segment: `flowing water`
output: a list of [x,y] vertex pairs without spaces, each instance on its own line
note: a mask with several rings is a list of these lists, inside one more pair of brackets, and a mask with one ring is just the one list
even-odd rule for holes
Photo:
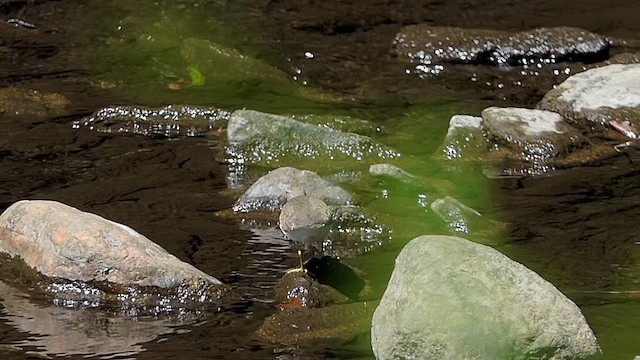
[[[367,334],[345,344],[331,341],[288,346],[264,343],[253,334],[265,318],[274,312],[272,286],[296,261],[293,249],[273,224],[260,226],[217,216],[217,212],[229,208],[237,195],[224,156],[224,145],[218,136],[168,138],[97,130],[74,124],[103,106],[122,105],[162,106],[172,104],[208,106],[228,111],[245,108],[280,114],[329,114],[370,120],[380,128],[373,138],[403,153],[399,164],[414,175],[429,180],[427,188],[359,179],[368,166],[357,164],[345,171],[324,173],[355,193],[361,204],[380,218],[391,232],[390,238],[340,260],[362,272],[368,288],[359,300],[374,300],[381,297],[398,251],[415,235],[449,233],[450,229],[428,207],[435,198],[450,195],[495,221],[467,230],[469,238],[495,247],[548,279],[580,306],[597,336],[607,359],[631,359],[640,353],[637,343],[640,290],[638,265],[640,204],[640,155],[634,149],[599,164],[561,171],[537,178],[488,179],[477,166],[449,169],[431,158],[444,137],[451,114],[476,114],[489,105],[533,106],[546,89],[507,82],[508,75],[481,67],[473,79],[447,75],[429,80],[405,74],[405,66],[388,55],[391,39],[402,24],[421,23],[510,30],[559,25],[579,26],[611,36],[633,38],[640,30],[633,13],[640,13],[638,5],[589,1],[568,10],[553,2],[497,1],[489,5],[479,1],[430,2],[252,1],[41,1],[0,1],[0,19],[19,18],[34,24],[36,29],[0,24],[0,86],[15,86],[62,93],[71,100],[71,114],[41,121],[0,117],[0,210],[21,199],[53,199],[131,226],[173,254],[240,290],[244,301],[220,312],[151,317],[100,310],[59,308],[33,295],[20,279],[0,278],[0,357],[9,359],[42,356],[159,359],[171,358],[216,359],[373,359]],[[260,175],[265,169],[249,169]]]

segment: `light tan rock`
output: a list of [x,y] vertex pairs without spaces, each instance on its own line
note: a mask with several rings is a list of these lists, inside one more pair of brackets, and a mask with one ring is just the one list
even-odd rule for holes
[[0,251],[15,257],[19,256],[29,265],[46,276],[85,281],[105,281],[124,285],[153,286],[163,288],[174,288],[186,285],[188,289],[209,292],[225,288],[220,281],[171,255],[164,249],[129,227],[54,201],[27,200],[14,203],[0,217]]

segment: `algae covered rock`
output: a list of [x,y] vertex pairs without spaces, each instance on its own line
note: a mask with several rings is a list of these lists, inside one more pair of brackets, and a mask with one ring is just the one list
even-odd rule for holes
[[142,235],[126,226],[54,201],[26,200],[13,204],[0,217],[0,252],[20,258],[30,267],[48,277],[69,280],[63,284],[52,283],[48,290],[55,293],[65,293],[73,299],[84,296],[94,297],[97,302],[104,292],[87,286],[87,282],[114,284],[122,286],[105,285],[105,289],[119,289],[134,296],[137,291],[128,287],[165,289],[170,293],[181,294],[183,301],[209,302],[218,300],[228,289],[217,279],[180,260]]
[[296,120],[309,124],[312,124],[344,132],[357,134],[367,136],[374,136],[382,132],[382,127],[375,123],[367,120],[359,119],[354,117],[342,115],[326,115],[307,114],[303,115],[292,115],[291,117]]
[[583,359],[600,353],[598,343],[579,308],[552,285],[530,270],[493,249],[461,238],[445,236],[422,236],[412,240],[400,253],[387,288],[373,317],[371,334],[373,351],[378,360],[397,359],[512,359],[518,358]]
[[255,86],[270,87],[273,91],[282,90],[291,90],[297,88],[291,77],[282,71],[258,59],[243,54],[235,49],[223,46],[205,39],[195,38],[186,38],[181,45],[181,54],[184,60],[192,67],[192,71],[200,73],[203,78],[201,86],[208,81],[223,82],[248,83]]
[[374,177],[391,178],[402,182],[409,183],[418,181],[415,176],[401,168],[391,164],[384,163],[382,164],[374,164],[369,167],[369,174]]
[[479,117],[467,115],[453,115],[450,120],[448,130],[442,145],[434,156],[436,159],[447,160],[477,161],[485,160],[490,144],[483,130],[483,119]]
[[316,171],[342,169],[352,167],[359,163],[368,164],[382,160],[399,158],[400,154],[396,151],[375,141],[369,137],[357,134],[338,131],[333,129],[301,122],[288,117],[247,110],[237,110],[230,116],[228,127],[229,154],[231,163],[239,163],[273,167],[282,166],[303,166]]
[[593,69],[571,76],[556,88],[548,92],[538,105],[538,108],[556,112],[560,114],[577,127],[590,131],[594,130],[602,132],[607,130],[610,121],[629,122],[634,128],[640,128],[640,64],[614,64]]

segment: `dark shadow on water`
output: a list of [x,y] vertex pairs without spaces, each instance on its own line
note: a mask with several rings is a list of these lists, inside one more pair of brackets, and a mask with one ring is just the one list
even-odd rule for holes
[[342,263],[338,259],[327,256],[320,258],[312,258],[307,262],[306,267],[310,274],[322,284],[328,285],[336,289],[353,300],[358,300],[358,296],[364,288],[365,282],[352,268]]

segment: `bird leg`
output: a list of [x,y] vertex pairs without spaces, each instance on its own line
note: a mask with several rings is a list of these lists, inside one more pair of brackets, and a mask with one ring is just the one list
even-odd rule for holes
[[300,264],[300,266],[298,267],[287,270],[287,274],[297,272],[301,272],[306,273],[307,271],[304,267],[303,257],[302,254],[302,250],[298,249],[297,251]]

